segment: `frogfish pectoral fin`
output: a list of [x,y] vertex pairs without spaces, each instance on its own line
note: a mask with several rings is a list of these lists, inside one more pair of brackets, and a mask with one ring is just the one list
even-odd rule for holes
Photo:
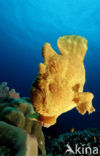
[[76,107],[79,112],[83,115],[88,111],[89,114],[95,111],[94,107],[92,105],[93,94],[89,92],[84,92],[82,93],[78,93],[77,96],[72,100],[78,105]]

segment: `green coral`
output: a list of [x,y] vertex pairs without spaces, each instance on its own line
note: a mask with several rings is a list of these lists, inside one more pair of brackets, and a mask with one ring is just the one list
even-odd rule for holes
[[1,121],[0,124],[0,156],[15,156],[13,155],[19,156],[23,156],[21,155],[25,156],[25,146],[26,134],[23,130],[19,128],[6,123]]
[[[0,121],[4,121],[4,122],[9,124],[23,129],[24,130],[29,134],[36,137],[38,142],[38,145],[40,150],[43,155],[46,155],[45,146],[45,141],[44,136],[43,134],[41,125],[37,122],[39,121],[30,120],[29,116],[35,116],[33,117],[38,118],[38,116],[34,110],[29,98],[15,98],[8,97],[4,98],[1,98],[0,101]],[[1,126],[0,128],[1,130]]]

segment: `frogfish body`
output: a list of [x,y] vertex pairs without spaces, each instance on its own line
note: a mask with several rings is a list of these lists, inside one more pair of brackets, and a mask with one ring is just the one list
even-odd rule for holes
[[85,83],[85,76],[84,59],[87,49],[87,40],[80,36],[71,35],[73,36],[63,36],[58,39],[57,43],[58,49],[59,47],[60,54],[58,54],[54,51],[49,43],[45,43],[42,50],[42,54],[44,59],[44,63],[40,63],[39,68],[39,74],[36,81],[33,84],[31,89],[31,93],[32,103],[35,109],[39,114],[39,119],[40,123],[44,126],[48,125],[52,125],[56,123],[56,119],[63,113],[71,110],[76,107],[76,108],[82,115],[86,113],[86,112],[91,113],[95,110],[92,105],[93,94],[89,92],[83,92],[83,88]]

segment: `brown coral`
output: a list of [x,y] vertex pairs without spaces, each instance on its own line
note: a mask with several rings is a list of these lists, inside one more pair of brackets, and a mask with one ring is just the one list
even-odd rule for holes
[[20,98],[19,92],[18,94],[15,90],[16,89],[11,89],[9,92],[9,96],[15,98]]
[[9,90],[9,87],[7,86],[7,82],[2,82],[0,85],[0,101],[2,98],[2,100],[7,98],[10,97],[16,98],[20,98],[19,92],[18,94],[15,90],[16,89]]
[[82,114],[85,114],[87,110],[89,114],[95,110],[92,105],[93,94],[89,92],[83,92],[83,89],[85,81],[85,70],[83,62],[84,60],[85,54],[87,50],[87,40],[80,36],[71,35],[73,36],[64,36],[59,38],[57,42],[57,45],[59,49],[61,54],[59,55],[54,51],[49,43],[44,44],[42,52],[44,60],[44,64],[40,62],[39,69],[39,74],[37,80],[33,85],[31,91],[32,103],[36,110],[40,115],[39,121],[43,124],[48,124],[52,125],[56,123],[56,120],[59,115],[72,109],[76,107],[78,111]]

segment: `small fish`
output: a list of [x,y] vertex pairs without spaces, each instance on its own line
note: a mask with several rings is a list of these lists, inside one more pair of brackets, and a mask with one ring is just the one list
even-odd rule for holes
[[51,139],[51,136],[48,136],[48,139]]
[[95,142],[97,139],[95,136],[94,138]]
[[71,129],[72,134],[75,130],[74,128],[71,128]]

